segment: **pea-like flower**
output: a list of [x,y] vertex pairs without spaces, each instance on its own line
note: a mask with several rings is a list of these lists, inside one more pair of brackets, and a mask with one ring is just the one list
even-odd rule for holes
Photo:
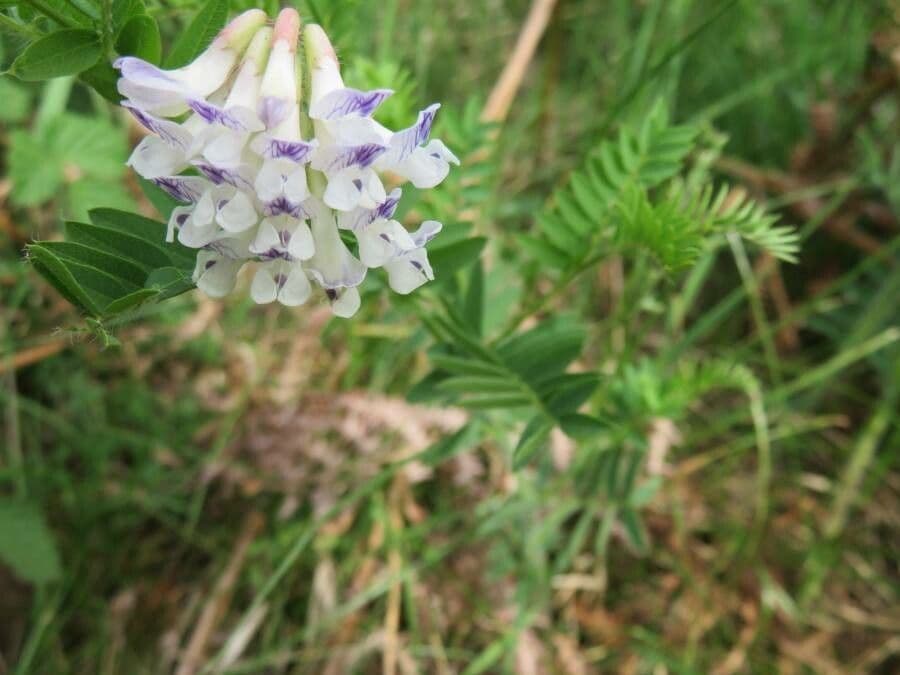
[[[170,214],[167,239],[198,250],[194,275],[195,285],[213,298],[230,294],[245,263],[255,265],[249,292],[254,302],[301,306],[311,297],[314,284],[322,289],[336,316],[350,317],[360,308],[359,288],[369,269],[384,268],[391,288],[405,295],[434,277],[424,246],[441,230],[440,222],[426,221],[413,233],[393,218],[402,195],[400,187],[386,192],[383,175],[404,178],[420,189],[438,186],[458,160],[441,141],[429,139],[438,104],[424,108],[413,126],[395,133],[373,119],[378,108],[393,92],[387,88],[365,91],[345,86],[336,54],[324,30],[313,24],[302,31],[310,91],[305,99],[298,48],[301,36],[300,17],[294,9],[284,9],[270,28],[262,10],[248,10],[233,20],[192,64],[169,72],[130,56],[114,62],[122,74],[118,86],[125,107],[148,132],[127,163],[183,204]],[[352,251],[340,234],[342,230],[353,234],[357,242]]]

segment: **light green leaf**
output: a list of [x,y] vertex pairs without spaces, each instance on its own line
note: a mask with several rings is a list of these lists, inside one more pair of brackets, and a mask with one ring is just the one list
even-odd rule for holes
[[125,210],[132,210],[137,208],[136,203],[124,184],[119,181],[106,181],[90,178],[86,178],[73,183],[68,187],[66,217],[78,220],[87,220],[90,209],[98,207],[107,207]]
[[47,150],[38,137],[24,130],[15,130],[9,136],[9,176],[12,181],[11,197],[13,202],[22,206],[28,206],[45,202],[54,196],[61,187],[63,178],[61,165],[48,155]]
[[64,29],[49,34],[34,41],[17,57],[10,68],[10,72],[21,79],[28,81],[36,81],[80,73],[90,68],[99,61],[102,55],[101,38],[96,32],[84,29]]
[[29,108],[31,96],[27,88],[16,82],[11,78],[4,76],[0,76],[0,101],[2,101],[2,105],[0,105],[0,121],[8,123],[20,122],[26,118],[29,112]]
[[5,499],[0,501],[0,560],[11,567],[19,577],[33,584],[40,585],[57,580],[61,574],[61,567],[59,557],[53,536],[39,510],[31,504]]

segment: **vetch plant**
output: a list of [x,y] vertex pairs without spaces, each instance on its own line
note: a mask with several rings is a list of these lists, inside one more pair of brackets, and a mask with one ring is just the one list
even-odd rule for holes
[[[328,300],[336,317],[351,317],[360,307],[359,288],[370,269],[383,268],[386,282],[396,293],[409,294],[436,276],[425,247],[444,228],[438,220],[423,218],[410,232],[394,217],[407,182],[419,193],[441,183],[459,160],[441,141],[429,138],[439,104],[424,108],[410,127],[395,132],[373,119],[378,107],[394,93],[389,89],[356,90],[345,85],[335,51],[320,25],[302,27],[298,12],[287,8],[272,23],[261,9],[248,10],[224,26],[227,3],[209,0],[177,41],[163,68],[157,24],[141,3],[114,6],[111,22],[89,28],[60,30],[34,40],[14,61],[11,72],[26,80],[78,73],[81,80],[129,112],[147,133],[126,162],[141,178],[141,189],[167,221],[167,225],[123,210],[83,208],[89,222],[66,223],[65,242],[41,241],[28,245],[28,255],[37,270],[86,315],[106,340],[109,320],[127,321],[145,307],[196,288],[217,299],[230,293],[246,265],[252,300],[298,307],[316,294]],[[464,252],[468,263],[480,250],[483,238],[460,241],[461,228],[454,223],[438,246],[445,250],[441,267],[450,275]],[[408,82],[401,78],[399,103],[410,104]]]
[[[233,290],[238,273],[247,261],[257,262],[250,293],[255,302],[297,306],[309,300],[313,282],[323,289],[336,316],[351,317],[360,307],[359,287],[369,268],[385,267],[392,289],[406,295],[434,277],[424,246],[441,231],[441,223],[426,220],[413,234],[392,218],[401,196],[401,187],[387,193],[383,176],[410,180],[418,189],[438,186],[458,160],[440,140],[428,140],[438,104],[421,111],[414,126],[394,133],[371,118],[391,90],[361,91],[344,86],[335,52],[322,27],[310,24],[303,32],[310,96],[304,98],[303,67],[297,55],[301,21],[295,10],[284,9],[271,28],[264,26],[265,13],[251,9],[233,20],[201,55],[188,65],[168,72],[135,57],[122,57],[113,64],[122,73],[117,88],[126,99],[122,103],[151,134],[136,147],[128,164],[183,204],[172,211],[166,239],[200,251],[191,278],[209,296],[222,297]],[[339,230],[355,234],[359,258],[349,250]]]

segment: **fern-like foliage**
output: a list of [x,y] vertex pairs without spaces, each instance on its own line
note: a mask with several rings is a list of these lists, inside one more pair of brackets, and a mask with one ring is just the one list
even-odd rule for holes
[[711,183],[702,187],[697,194],[691,195],[678,183],[674,183],[672,198],[684,204],[682,213],[698,222],[698,231],[701,236],[733,232],[774,256],[787,262],[796,262],[796,254],[799,248],[799,237],[792,226],[777,225],[778,217],[770,213],[761,205],[748,198],[744,191],[725,185],[715,188]]
[[445,312],[422,317],[439,346],[429,355],[435,370],[422,381],[410,395],[415,400],[440,400],[473,410],[514,411],[517,416],[528,420],[514,453],[513,464],[517,468],[525,464],[546,441],[553,428],[558,425],[571,436],[578,438],[595,433],[604,426],[599,420],[577,412],[597,387],[601,378],[595,373],[566,373],[567,368],[580,354],[586,335],[586,329],[575,321],[560,317],[545,321],[532,328],[492,343],[485,343],[472,329],[468,322],[450,306],[444,305]]
[[696,190],[679,178],[685,160],[694,149],[699,130],[694,126],[670,124],[664,108],[658,105],[638,128],[623,128],[615,140],[602,142],[583,168],[573,173],[566,184],[555,193],[547,209],[537,217],[538,233],[521,235],[519,242],[534,258],[551,268],[565,273],[580,269],[589,261],[613,252],[638,248],[651,252],[666,269],[676,269],[692,263],[701,251],[716,244],[723,233],[734,231],[760,248],[783,260],[794,262],[798,240],[794,228],[776,225],[778,218],[740,192],[708,183]]
[[553,268],[561,270],[577,267],[597,251],[598,246],[611,244],[615,236],[614,214],[623,197],[633,188],[649,190],[672,178],[681,170],[684,159],[692,149],[698,131],[694,127],[670,124],[664,108],[658,105],[638,129],[622,128],[616,141],[604,141],[589,157],[583,169],[573,173],[566,184],[553,195],[550,205],[538,218],[539,234],[523,235],[519,241],[535,258]]

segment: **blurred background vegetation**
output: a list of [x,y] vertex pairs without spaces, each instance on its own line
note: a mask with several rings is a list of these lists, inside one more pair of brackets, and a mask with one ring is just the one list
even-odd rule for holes
[[[413,301],[390,297],[377,282],[366,287],[362,313],[352,321],[332,320],[327,307],[258,307],[241,290],[224,303],[186,294],[108,330],[119,344],[110,348],[22,258],[28,241],[60,239],[63,220],[83,220],[100,205],[155,214],[124,162],[140,133],[121,111],[72,77],[34,84],[0,76],[0,656],[0,674],[287,673],[896,673],[900,668],[900,472],[900,328],[897,308],[900,297],[900,7],[887,0],[558,0],[508,115],[482,115],[532,4],[527,1],[309,0],[295,7],[332,34],[352,86],[397,89],[381,114],[390,126],[405,126],[427,102],[443,102],[435,133],[465,160],[447,183],[426,196],[406,195],[405,219],[439,216],[453,241],[482,260],[457,264],[445,250],[442,279]],[[726,187],[716,213],[750,197],[800,234],[796,265],[775,259],[782,241],[762,238],[761,214],[722,220],[718,239],[704,238],[646,200],[656,180],[642,173],[642,191],[621,197],[617,218],[641,223],[590,265],[550,252],[555,221],[573,222],[569,193],[591,215],[581,176],[620,188],[604,157],[627,164],[631,141],[663,129],[675,149],[668,195],[700,183]],[[495,375],[481,338],[527,380],[530,360],[594,377],[573,405],[588,405],[595,425],[588,434],[533,425],[526,411],[472,396],[481,380],[441,377],[440,368]],[[0,61],[6,69],[30,36],[6,26],[10,16],[40,31],[51,25],[22,4],[1,1]],[[200,5],[193,0],[146,2],[168,50]],[[504,334],[549,325],[554,340],[507,342]]]

